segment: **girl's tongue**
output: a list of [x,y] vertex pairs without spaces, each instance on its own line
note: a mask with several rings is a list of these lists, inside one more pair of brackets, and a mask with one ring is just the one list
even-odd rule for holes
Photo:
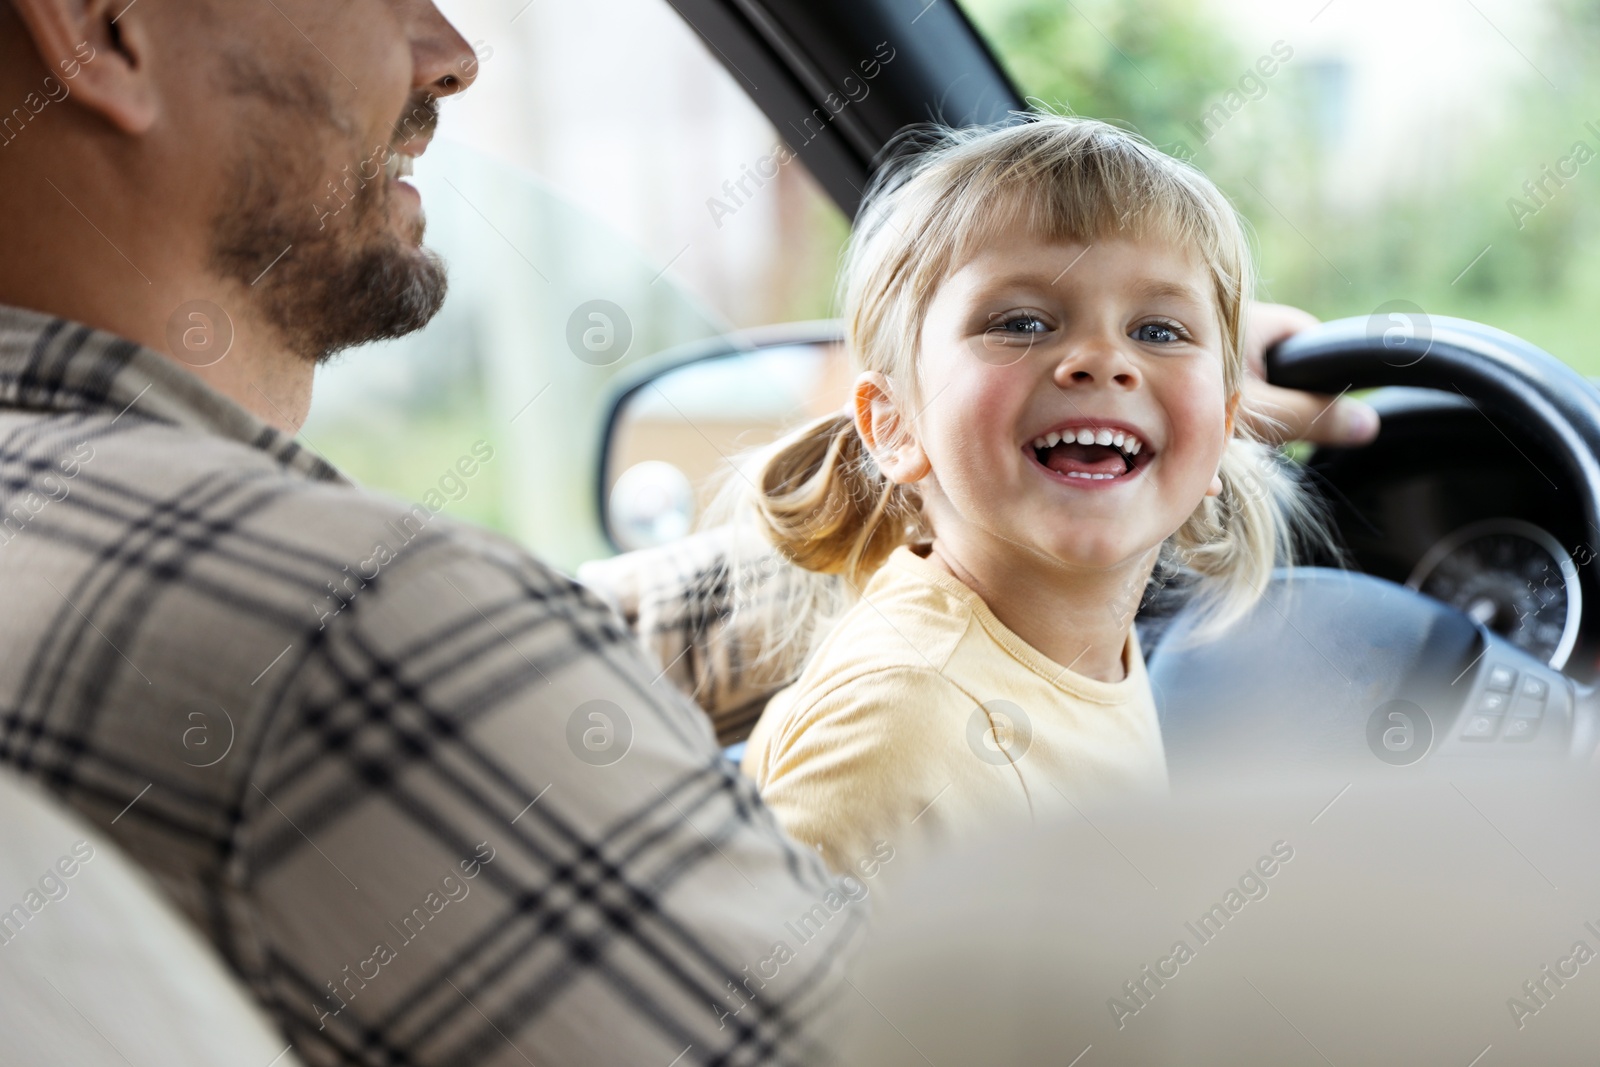
[[1062,442],[1050,448],[1043,458],[1044,465],[1051,470],[1064,475],[1070,473],[1122,475],[1128,468],[1120,450],[1108,445],[1068,443]]

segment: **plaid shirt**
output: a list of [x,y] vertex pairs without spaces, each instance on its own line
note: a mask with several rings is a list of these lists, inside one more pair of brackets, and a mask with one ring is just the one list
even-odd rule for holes
[[[168,359],[125,340],[31,312],[0,310],[0,757],[103,828],[156,878],[255,992],[308,1064],[795,1064],[824,1058],[817,1032],[870,903],[839,897],[818,858],[791,843],[717,746],[709,720],[650,663],[607,603],[505,539],[365,490]],[[752,695],[724,681],[736,704]]]
[[803,645],[791,646],[784,657],[763,656],[759,628],[735,616],[736,591],[742,591],[745,610],[766,606],[767,598],[782,600],[792,571],[771,548],[733,552],[733,529],[724,525],[671,543],[586,563],[578,569],[579,580],[610,601],[668,681],[693,698],[709,714],[721,745],[746,740],[772,695],[800,675]]

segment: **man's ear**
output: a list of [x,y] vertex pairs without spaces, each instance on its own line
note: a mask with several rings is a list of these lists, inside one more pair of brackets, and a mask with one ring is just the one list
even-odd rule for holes
[[909,484],[922,480],[931,470],[931,463],[911,432],[904,413],[893,393],[891,384],[885,375],[878,372],[864,372],[856,380],[854,395],[854,414],[857,431],[889,481],[899,484]]
[[25,26],[47,74],[66,86],[79,105],[103,118],[118,130],[131,134],[145,133],[155,122],[158,110],[158,97],[150,63],[151,9],[140,10],[137,4],[122,0],[8,0]]

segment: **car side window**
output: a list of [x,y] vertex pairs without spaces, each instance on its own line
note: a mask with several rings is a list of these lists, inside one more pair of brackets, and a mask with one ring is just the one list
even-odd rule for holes
[[[459,0],[443,7],[478,55],[477,81],[468,93],[444,102],[439,133],[409,179],[421,192],[428,222],[426,241],[450,266],[450,295],[435,322],[414,336],[350,351],[321,369],[303,441],[358,481],[451,516],[500,529],[559,567],[611,554],[598,501],[603,427],[618,386],[639,364],[668,351],[771,323],[826,317],[836,253],[848,226],[797,161],[762,167],[782,142],[740,83],[664,0],[600,0],[572,5]],[[696,405],[694,419],[714,416]]]

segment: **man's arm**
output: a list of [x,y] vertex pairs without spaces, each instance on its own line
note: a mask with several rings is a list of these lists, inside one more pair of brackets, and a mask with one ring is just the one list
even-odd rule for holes
[[664,680],[691,697],[709,717],[721,745],[747,738],[770,695],[797,676],[802,665],[793,653],[787,658],[763,655],[758,629],[735,617],[736,603],[746,610],[760,610],[763,597],[781,598],[793,571],[772,548],[746,531],[738,548],[734,542],[742,536],[732,526],[719,526],[665,545],[582,564],[577,579],[608,602],[616,610]]
[[[749,783],[719,753],[706,717],[650,667],[609,609],[583,588],[498,541],[453,532],[413,544],[326,627],[286,696],[244,798],[237,956],[258,961],[264,992],[307,1062],[528,1064],[804,1063],[821,1055],[810,1023],[836,990],[844,954],[866,918],[863,907],[829,908],[830,880],[818,858],[785,838]],[[788,925],[804,914],[814,917],[803,940]]]
[[1265,381],[1265,355],[1274,345],[1319,322],[1312,314],[1290,306],[1256,301],[1249,310],[1245,348],[1248,368],[1242,419],[1264,438],[1274,442],[1305,440],[1315,444],[1349,446],[1369,443],[1377,434],[1380,421],[1374,408],[1354,398],[1329,396],[1271,385]]

